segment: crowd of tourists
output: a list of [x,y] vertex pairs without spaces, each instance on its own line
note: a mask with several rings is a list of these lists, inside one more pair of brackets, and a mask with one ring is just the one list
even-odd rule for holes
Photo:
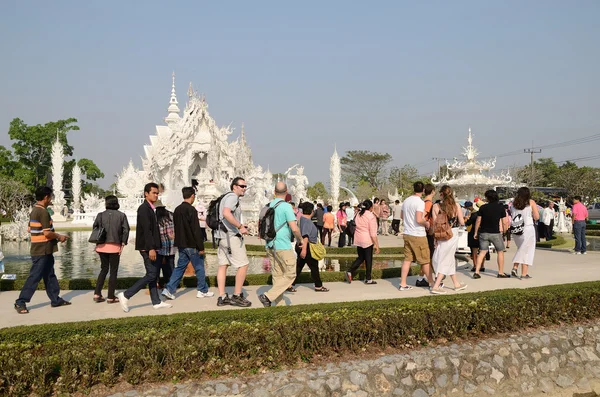
[[[372,277],[373,255],[380,252],[378,235],[389,235],[388,219],[392,219],[391,230],[397,236],[402,222],[405,260],[402,264],[399,291],[414,289],[406,283],[411,264],[416,262],[421,268],[415,286],[429,288],[431,294],[445,294],[449,289],[443,283],[448,276],[455,291],[465,290],[468,286],[457,279],[455,258],[460,228],[466,228],[471,252],[473,279],[480,279],[492,247],[497,257],[497,278],[531,279],[530,269],[534,264],[536,241],[540,238],[552,239],[554,216],[553,202],[546,205],[541,214],[527,187],[520,188],[510,204],[503,204],[495,190],[486,191],[483,199],[468,201],[462,206],[456,201],[453,189],[447,185],[440,187],[438,200],[434,201],[436,190],[432,184],[414,183],[413,194],[401,204],[397,199],[391,207],[382,199],[367,200],[353,206],[348,202],[340,203],[335,213],[332,206],[309,202],[293,203],[286,184],[278,181],[274,190],[274,197],[261,211],[258,230],[271,265],[272,287],[257,297],[268,308],[286,292],[296,293],[295,283],[304,267],[309,266],[315,292],[328,292],[320,277],[318,262],[325,254],[325,245],[330,248],[334,229],[339,233],[338,247],[356,246],[357,257],[345,274],[345,281],[352,284],[361,265],[365,265],[365,285],[377,285]],[[140,253],[145,269],[145,275],[126,290],[116,294],[117,276],[121,252],[129,239],[130,228],[125,214],[119,211],[118,197],[110,195],[105,198],[106,210],[96,216],[91,239],[99,256],[101,267],[93,297],[94,302],[118,303],[124,312],[129,312],[129,300],[142,289],[148,288],[153,309],[170,308],[187,267],[190,262],[197,276],[197,298],[209,298],[215,296],[206,283],[204,258],[207,226],[213,229],[212,238],[217,250],[217,306],[250,307],[251,303],[242,291],[249,265],[245,242],[249,227],[243,224],[240,202],[248,187],[243,177],[236,177],[231,182],[230,191],[212,202],[208,209],[196,200],[195,187],[183,187],[182,202],[170,213],[159,200],[160,186],[150,182],[144,186],[144,201],[138,208],[135,235],[135,249]],[[52,219],[47,207],[52,204],[53,190],[48,187],[39,187],[35,193],[36,203],[30,215],[29,230],[31,238],[32,267],[14,307],[19,314],[29,313],[27,306],[42,279],[53,308],[72,304],[60,297],[59,283],[54,271],[54,256],[58,243],[66,241],[67,237],[54,231]],[[575,254],[586,254],[585,229],[587,210],[577,195],[573,200],[571,215],[576,243]],[[504,272],[504,253],[512,241],[517,247],[510,274]],[[226,290],[226,276],[228,267],[235,269],[235,282],[231,297]],[[102,294],[107,275],[109,279],[106,299]],[[161,272],[166,283],[159,286]]]

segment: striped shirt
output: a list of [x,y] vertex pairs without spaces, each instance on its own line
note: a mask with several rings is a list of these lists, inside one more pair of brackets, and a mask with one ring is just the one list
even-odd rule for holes
[[58,242],[56,239],[48,239],[43,232],[48,231],[54,232],[54,229],[52,219],[47,209],[40,205],[36,204],[33,209],[30,215],[29,228],[31,243],[30,252],[31,256],[38,256],[49,255],[59,250],[57,246]]

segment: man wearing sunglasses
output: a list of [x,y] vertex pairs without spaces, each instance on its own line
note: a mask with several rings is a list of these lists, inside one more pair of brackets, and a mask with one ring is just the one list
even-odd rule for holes
[[[230,187],[231,191],[222,198],[219,207],[219,216],[222,221],[221,226],[218,230],[213,231],[218,241],[218,248],[217,257],[219,266],[217,276],[217,282],[219,291],[218,306],[233,305],[231,306],[247,307],[251,306],[251,302],[243,296],[242,289],[246,276],[249,262],[246,251],[243,235],[248,234],[248,229],[241,223],[241,216],[242,212],[239,199],[244,196],[247,188],[245,180],[239,176],[233,179]],[[236,275],[234,293],[231,299],[225,291],[225,286],[227,270],[227,266],[231,266],[236,269]]]

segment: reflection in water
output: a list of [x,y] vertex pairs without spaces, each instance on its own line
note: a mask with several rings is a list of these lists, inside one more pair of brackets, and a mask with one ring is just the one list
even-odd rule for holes
[[[96,277],[100,270],[100,260],[94,249],[95,245],[88,242],[90,231],[75,231],[65,233],[70,237],[65,243],[59,244],[59,252],[55,254],[55,269],[58,279],[91,278]],[[16,274],[19,279],[27,277],[31,264],[31,259],[29,253],[30,246],[28,242],[21,242],[7,241],[2,243],[2,250],[5,256],[6,273]],[[124,249],[120,260],[119,277],[141,277],[145,273],[142,258],[134,248],[134,242],[131,238],[129,243]],[[266,258],[262,257],[250,256],[248,274],[268,273],[265,264]],[[384,260],[374,260],[374,268],[379,269],[391,267],[401,267],[402,260]],[[216,275],[218,266],[216,255],[206,255],[207,275]],[[344,270],[350,267],[355,258],[339,258],[340,269]],[[330,259],[326,259],[327,270],[333,270]],[[227,274],[234,275],[236,271],[230,268]],[[304,270],[309,271],[306,265]]]

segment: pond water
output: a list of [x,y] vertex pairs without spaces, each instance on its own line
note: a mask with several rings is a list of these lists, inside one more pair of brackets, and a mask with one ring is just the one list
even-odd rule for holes
[[[59,244],[59,250],[55,255],[55,271],[59,279],[92,278],[97,276],[100,270],[100,260],[94,249],[95,245],[88,242],[90,231],[75,231],[65,233],[70,237],[65,243]],[[31,258],[29,254],[30,246],[28,242],[3,241],[1,248],[5,256],[5,273],[16,274],[18,278],[23,278],[28,275],[31,264]],[[119,277],[140,277],[144,275],[144,267],[141,257],[138,252],[134,250],[134,241],[130,241],[122,252],[119,268]],[[248,274],[268,273],[264,264],[268,263],[266,257],[254,256],[249,256],[249,265]],[[218,266],[216,254],[207,254],[206,259],[207,275],[216,275]],[[374,268],[401,267],[402,260],[385,259],[374,261]],[[337,258],[340,264],[340,269],[344,270],[350,267],[355,258]],[[333,271],[331,259],[327,258],[325,263],[327,270]],[[229,268],[227,274],[235,275],[235,270]],[[305,267],[306,272],[309,267]]]

